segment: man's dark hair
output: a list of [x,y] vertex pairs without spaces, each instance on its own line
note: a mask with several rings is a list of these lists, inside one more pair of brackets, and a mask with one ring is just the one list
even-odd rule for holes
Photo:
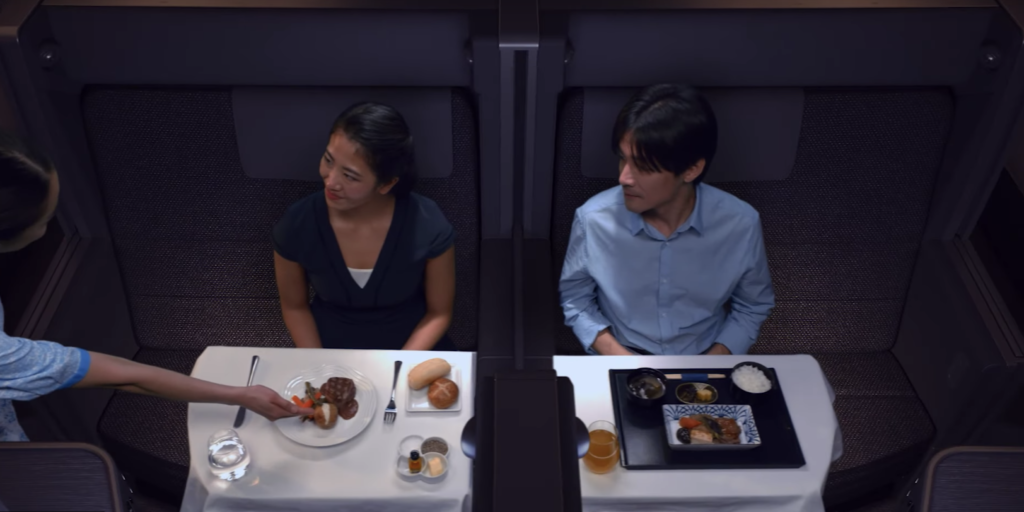
[[618,114],[613,130],[612,141],[613,152],[622,157],[619,145],[627,134],[632,134],[634,159],[641,171],[648,172],[669,171],[678,176],[694,165],[701,159],[705,160],[704,171],[693,181],[693,185],[700,183],[706,174],[717,149],[717,122],[710,104],[697,90],[689,86],[677,84],[659,84],[646,87],[631,97]]
[[51,180],[54,173],[54,167],[51,161],[43,154],[35,150],[13,135],[0,131],[0,243],[13,240],[39,221],[46,213]]
[[349,107],[335,120],[330,135],[340,132],[357,145],[380,183],[386,183],[395,177],[400,180],[390,191],[396,195],[406,194],[413,189],[416,179],[413,138],[403,117],[395,108],[386,105],[369,102],[361,102]]

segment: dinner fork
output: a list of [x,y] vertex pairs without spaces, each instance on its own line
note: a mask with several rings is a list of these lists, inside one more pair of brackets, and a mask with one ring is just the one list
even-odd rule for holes
[[384,420],[385,424],[389,424],[394,423],[396,416],[396,409],[395,398],[397,385],[400,369],[402,365],[402,361],[395,361],[393,386],[390,401],[386,409],[385,408]]

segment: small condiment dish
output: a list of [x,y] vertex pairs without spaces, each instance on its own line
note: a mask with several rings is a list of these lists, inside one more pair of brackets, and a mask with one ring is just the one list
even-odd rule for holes
[[420,451],[424,440],[423,436],[411,435],[402,439],[399,445],[398,452],[398,456],[408,458],[413,450]]
[[[713,385],[697,382],[695,383],[684,383],[677,386],[675,393],[678,400],[685,404],[710,404],[714,403],[718,400],[719,396],[717,389]],[[708,389],[712,392],[710,400],[702,401],[697,399],[697,392],[703,389]]]
[[[666,379],[664,374],[658,370],[650,368],[640,368],[629,373],[626,379],[626,384],[629,401],[635,404],[643,406],[649,406],[659,402],[663,399],[666,393]],[[652,381],[656,383],[657,388],[656,393],[652,396],[641,396],[637,394],[636,389],[637,383],[643,380]]]
[[[437,480],[447,475],[449,462],[446,456],[436,453],[423,454],[423,470],[418,474],[425,479],[432,481]],[[442,470],[440,474],[435,475],[431,475],[429,471],[429,465],[432,459],[440,459]]]
[[[409,456],[400,455],[397,460],[396,467],[397,473],[403,477],[409,479],[413,479],[422,478],[429,481],[437,481],[446,475],[448,471],[448,459],[443,455],[431,452],[432,453],[421,454],[422,468],[419,473],[412,473],[409,469]],[[429,462],[435,458],[440,459],[442,468],[441,474],[436,475],[429,474]]]
[[[448,442],[444,439],[439,437],[427,437],[422,443],[419,449],[421,454],[434,453],[439,453],[442,455],[447,456],[450,450],[450,446]],[[434,444],[434,442],[441,442],[444,446],[443,451],[436,451],[428,449],[428,444]]]
[[404,477],[413,479],[419,477],[421,474],[414,474],[410,472],[409,467],[409,457],[400,455],[397,460],[396,470],[400,475]]

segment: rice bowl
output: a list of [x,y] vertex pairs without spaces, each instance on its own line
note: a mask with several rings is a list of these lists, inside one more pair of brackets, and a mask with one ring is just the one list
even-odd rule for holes
[[742,364],[734,369],[731,376],[733,383],[742,390],[754,394],[762,394],[772,389],[772,384],[770,379],[766,376],[762,370],[754,366],[747,364]]

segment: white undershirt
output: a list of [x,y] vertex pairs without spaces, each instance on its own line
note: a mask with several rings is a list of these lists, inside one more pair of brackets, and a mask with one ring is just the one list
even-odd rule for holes
[[372,273],[373,269],[360,269],[348,268],[352,277],[356,283],[360,288],[364,288],[370,277]]

